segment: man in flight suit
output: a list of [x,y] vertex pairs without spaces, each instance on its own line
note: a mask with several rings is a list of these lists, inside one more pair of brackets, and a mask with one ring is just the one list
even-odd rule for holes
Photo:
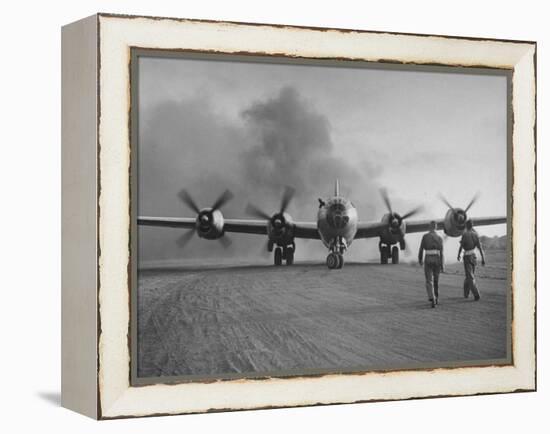
[[436,221],[430,221],[430,231],[423,236],[420,246],[418,256],[418,261],[420,265],[424,264],[424,268],[426,283],[426,288],[429,300],[433,309],[438,303],[438,298],[439,294],[438,287],[440,272],[444,272],[443,240],[436,232]]
[[466,224],[466,228],[462,236],[458,253],[457,260],[460,261],[462,250],[464,250],[463,260],[465,273],[464,288],[464,297],[468,299],[470,291],[473,293],[475,301],[479,300],[480,296],[475,279],[475,268],[477,264],[477,260],[475,252],[476,247],[479,251],[481,256],[483,266],[485,266],[485,262],[484,253],[477,233],[473,228],[473,224],[471,220],[467,220]]

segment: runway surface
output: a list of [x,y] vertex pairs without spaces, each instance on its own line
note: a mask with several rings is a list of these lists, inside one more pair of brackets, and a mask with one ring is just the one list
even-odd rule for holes
[[435,310],[428,305],[422,268],[410,264],[388,265],[358,263],[346,264],[342,270],[328,270],[324,264],[300,264],[278,267],[270,265],[145,268],[139,271],[138,306],[138,377],[156,377],[190,375],[248,374],[287,371],[320,370],[381,369],[447,365],[453,362],[486,363],[507,357],[508,336],[507,315],[507,290],[505,252],[488,252],[488,267],[479,267],[478,285],[482,294],[482,301],[464,300],[462,292],[463,273],[461,264],[448,265],[440,284],[440,304]]

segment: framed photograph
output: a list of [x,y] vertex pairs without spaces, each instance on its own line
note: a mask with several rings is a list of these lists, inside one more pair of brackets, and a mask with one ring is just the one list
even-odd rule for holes
[[98,14],[62,28],[63,239],[62,244],[62,403],[66,407],[97,419],[530,391],[536,390],[535,288],[536,43],[530,42]]

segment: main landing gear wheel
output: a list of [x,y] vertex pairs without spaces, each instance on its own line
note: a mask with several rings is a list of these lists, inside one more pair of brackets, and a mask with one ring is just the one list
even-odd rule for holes
[[286,265],[290,266],[291,265],[293,264],[294,260],[294,249],[291,247],[285,249],[285,253]]
[[274,265],[277,266],[281,266],[282,264],[282,250],[280,247],[276,247],[274,251]]
[[331,251],[327,257],[326,264],[327,262],[327,267],[330,269],[340,269],[342,268],[344,264],[344,260],[343,255],[342,255],[338,253],[332,253]]
[[398,264],[399,262],[399,249],[397,246],[393,246],[392,250],[391,251],[392,264]]
[[386,264],[388,263],[388,259],[390,255],[390,250],[389,246],[385,246],[385,245],[380,247],[380,258],[381,264]]

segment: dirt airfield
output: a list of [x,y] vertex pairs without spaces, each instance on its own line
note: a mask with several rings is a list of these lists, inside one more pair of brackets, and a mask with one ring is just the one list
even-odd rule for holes
[[138,377],[213,376],[240,374],[294,374],[304,372],[388,369],[447,366],[458,363],[475,365],[506,362],[509,344],[507,267],[505,251],[487,252],[488,266],[479,268],[478,285],[482,294],[481,302],[463,298],[462,287],[463,279],[462,264],[449,264],[440,282],[440,305],[433,310],[428,304],[422,268],[411,264],[383,265],[371,263],[347,263],[342,270],[328,270],[326,265],[318,263],[297,263],[293,266],[253,265],[213,266],[169,266],[140,269],[138,291]]

